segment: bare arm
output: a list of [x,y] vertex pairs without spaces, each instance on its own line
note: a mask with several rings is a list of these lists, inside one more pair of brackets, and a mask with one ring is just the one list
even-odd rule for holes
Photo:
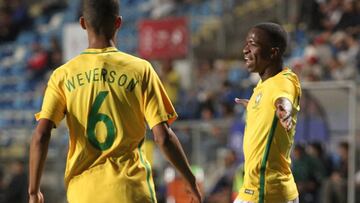
[[152,130],[154,135],[154,139],[157,144],[169,162],[171,162],[178,171],[183,176],[190,186],[193,193],[197,200],[197,202],[201,202],[201,195],[198,186],[197,186],[195,177],[191,171],[188,161],[180,143],[177,137],[174,132],[170,129],[166,123],[161,123],[155,126],[154,126]]
[[245,109],[247,106],[249,101],[250,100],[246,99],[235,98],[235,102],[238,104],[241,104]]
[[32,137],[30,147],[29,170],[29,186],[28,190],[29,196],[29,203],[43,203],[44,201],[43,195],[40,191],[40,182],[45,162],[47,154],[49,141],[50,141],[51,131],[55,124],[51,121],[46,119],[40,119],[38,124]]
[[275,102],[276,110],[276,114],[281,124],[285,129],[289,131],[292,127],[292,117],[293,109],[291,101],[288,99],[283,97],[279,97]]

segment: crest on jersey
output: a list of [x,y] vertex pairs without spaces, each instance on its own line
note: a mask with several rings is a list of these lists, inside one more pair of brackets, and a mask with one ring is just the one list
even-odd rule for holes
[[256,96],[255,101],[254,109],[255,108],[259,105],[259,104],[262,97],[262,93],[261,92]]

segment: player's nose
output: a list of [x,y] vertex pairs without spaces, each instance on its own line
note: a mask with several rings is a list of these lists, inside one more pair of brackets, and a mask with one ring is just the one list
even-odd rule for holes
[[250,49],[249,51],[249,47],[248,44],[245,44],[244,48],[243,46],[243,53],[244,55],[248,53],[249,53]]

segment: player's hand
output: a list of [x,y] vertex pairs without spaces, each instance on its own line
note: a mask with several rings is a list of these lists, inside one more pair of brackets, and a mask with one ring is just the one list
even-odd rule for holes
[[245,109],[247,106],[249,101],[250,100],[246,99],[235,98],[235,102],[238,104],[241,104]]
[[282,104],[278,103],[277,105],[276,103],[276,114],[279,119],[280,122],[283,127],[288,131],[292,128],[293,123],[292,122],[292,118],[291,113],[288,108],[287,108]]
[[188,190],[190,190],[189,192],[193,193],[191,195],[191,202],[189,203],[201,203],[202,201],[202,196],[199,188],[197,184],[195,182],[195,184],[189,187]]
[[40,191],[36,194],[33,194],[29,195],[29,203],[44,203],[44,199],[43,195]]

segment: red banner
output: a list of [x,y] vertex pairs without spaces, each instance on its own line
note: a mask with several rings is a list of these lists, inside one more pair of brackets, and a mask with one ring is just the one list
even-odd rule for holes
[[147,59],[168,59],[181,58],[185,57],[188,51],[188,32],[187,21],[185,17],[179,18],[172,18],[160,20],[144,20],[139,23],[139,37],[138,52],[141,57]]

